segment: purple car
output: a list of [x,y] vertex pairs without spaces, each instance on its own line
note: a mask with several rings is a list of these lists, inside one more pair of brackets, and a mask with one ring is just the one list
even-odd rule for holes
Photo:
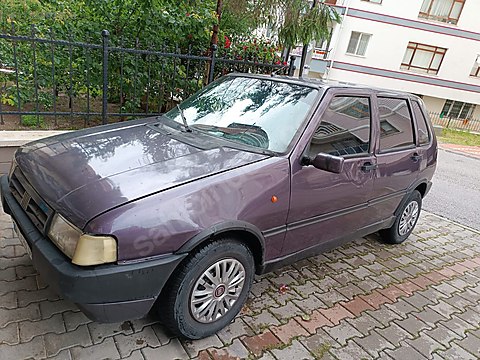
[[2,207],[13,218],[17,232],[39,273],[59,294],[72,301],[91,319],[100,322],[114,322],[143,317],[152,309],[173,333],[191,339],[202,338],[218,331],[231,322],[245,303],[255,274],[260,274],[377,231],[386,242],[401,244],[410,235],[418,219],[423,198],[429,191],[437,160],[437,143],[421,99],[413,95],[372,88],[282,77],[235,74],[219,79],[162,116],[92,128],[48,138],[25,145],[16,152],[10,174],[1,178]]

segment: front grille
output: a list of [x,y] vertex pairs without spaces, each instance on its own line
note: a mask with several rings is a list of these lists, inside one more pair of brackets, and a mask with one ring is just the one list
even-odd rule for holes
[[12,194],[24,210],[36,227],[45,235],[45,228],[48,218],[52,215],[53,211],[47,203],[41,199],[41,198],[32,188],[18,166],[17,166],[10,179],[9,186]]

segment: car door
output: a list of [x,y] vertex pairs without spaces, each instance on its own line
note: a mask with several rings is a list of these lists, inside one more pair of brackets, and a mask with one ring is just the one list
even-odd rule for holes
[[[352,233],[369,224],[367,202],[372,193],[375,158],[371,150],[371,95],[366,91],[343,89],[329,89],[312,121],[291,157],[291,192],[290,209],[287,221],[287,233],[282,253],[286,255],[311,248],[320,247],[331,241]],[[305,166],[304,157],[312,159],[318,153],[326,153],[344,158],[343,171],[337,174],[318,169],[312,166]]]
[[410,103],[407,97],[395,96],[378,94],[375,99],[378,115],[378,120],[376,124],[379,134],[376,146],[376,159],[377,167],[374,180],[373,195],[370,205],[375,211],[374,216],[376,220],[388,219],[393,214],[410,187],[416,181],[422,161],[422,156],[416,146],[415,129]]

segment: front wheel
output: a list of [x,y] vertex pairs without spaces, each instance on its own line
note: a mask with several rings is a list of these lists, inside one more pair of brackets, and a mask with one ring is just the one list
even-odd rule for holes
[[422,198],[420,193],[415,189],[410,195],[400,210],[392,227],[380,231],[380,236],[385,242],[393,244],[399,244],[404,242],[412,232],[418,220],[420,214],[422,203]]
[[215,333],[230,323],[240,311],[247,298],[254,277],[255,267],[254,260],[249,248],[244,244],[232,239],[223,239],[208,244],[199,250],[186,261],[179,270],[174,273],[165,290],[158,302],[157,311],[165,324],[175,335],[179,335],[189,339],[198,339],[206,337]]

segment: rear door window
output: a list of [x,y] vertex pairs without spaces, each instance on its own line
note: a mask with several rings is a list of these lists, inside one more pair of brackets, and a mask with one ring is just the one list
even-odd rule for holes
[[418,138],[419,142],[420,145],[424,145],[429,144],[430,140],[430,135],[427,124],[424,112],[422,110],[420,105],[417,101],[413,101],[412,103],[413,111],[414,114],[417,122]]
[[384,152],[414,146],[415,142],[414,138],[413,123],[408,104],[406,99],[383,97],[379,97],[378,100],[380,128],[380,152]]

